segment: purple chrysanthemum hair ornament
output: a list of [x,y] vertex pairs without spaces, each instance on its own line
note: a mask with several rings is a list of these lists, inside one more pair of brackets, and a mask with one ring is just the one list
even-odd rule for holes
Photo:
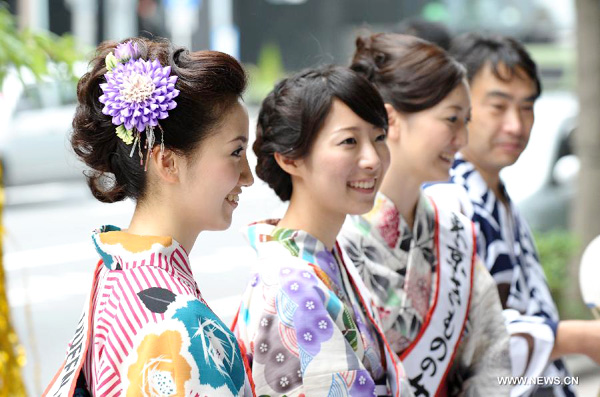
[[104,104],[102,112],[112,117],[112,123],[117,126],[116,135],[128,145],[134,143],[129,157],[133,156],[137,144],[142,165],[143,159],[141,144],[141,134],[145,132],[146,136],[145,148],[147,152],[145,170],[147,170],[148,159],[155,142],[154,128],[158,126],[161,132],[161,154],[164,150],[164,131],[157,120],[168,118],[168,112],[177,106],[174,98],[179,95],[179,90],[174,88],[178,76],[170,76],[171,66],[163,67],[156,59],[152,61],[140,59],[140,55],[137,43],[130,41],[117,45],[114,52],[109,53],[104,60],[108,71],[104,76],[107,82],[99,85],[104,94],[99,97],[99,101]]

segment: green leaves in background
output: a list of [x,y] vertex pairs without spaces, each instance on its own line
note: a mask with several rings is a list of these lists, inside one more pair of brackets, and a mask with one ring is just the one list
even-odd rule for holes
[[0,1],[0,87],[10,68],[15,68],[19,73],[24,70],[29,70],[38,79],[52,72],[48,67],[49,63],[55,63],[63,65],[67,76],[74,76],[73,68],[76,61],[80,60],[81,56],[76,47],[74,38],[70,35],[58,36],[49,32],[28,30],[30,29],[19,30],[16,25],[15,18],[9,11],[5,2]]
[[579,284],[579,280],[571,280],[569,274],[569,267],[574,265],[574,258],[579,247],[579,242],[573,233],[565,230],[553,230],[546,232],[535,232],[534,236],[539,256],[540,262],[544,270],[552,296],[557,304],[561,319],[579,319],[590,318],[590,312],[585,307],[581,298],[577,299],[570,299],[567,292],[570,284],[575,283]]
[[280,50],[276,44],[266,44],[261,48],[258,59],[257,65],[244,65],[248,71],[250,84],[246,96],[247,103],[260,103],[273,88],[277,81],[284,77],[285,73]]
[[535,239],[542,266],[544,270],[551,290],[560,290],[568,276],[568,272],[567,268],[574,254],[576,253],[577,243],[574,235],[564,230],[555,230],[542,233],[541,232],[535,233]]

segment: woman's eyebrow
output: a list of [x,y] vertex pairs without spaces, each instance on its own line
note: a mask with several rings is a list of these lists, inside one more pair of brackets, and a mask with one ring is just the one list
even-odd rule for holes
[[352,132],[359,131],[360,129],[359,127],[355,126],[345,126],[347,127],[342,127],[338,128],[333,131],[334,133],[339,132],[343,132],[347,131]]
[[233,142],[237,140],[241,141],[242,143],[246,143],[248,140],[249,139],[245,136],[241,135],[232,139],[227,143],[229,143]]

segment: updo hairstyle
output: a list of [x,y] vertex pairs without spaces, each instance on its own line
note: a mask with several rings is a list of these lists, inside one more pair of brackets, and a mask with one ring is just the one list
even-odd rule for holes
[[396,110],[405,113],[415,113],[433,107],[443,100],[446,96],[466,78],[465,68],[441,48],[434,44],[413,36],[391,33],[380,33],[365,37],[358,37],[356,41],[356,51],[352,61],[351,68],[364,76],[375,85],[386,103],[390,103]]
[[[169,111],[168,118],[158,121],[164,132],[164,146],[180,155],[189,156],[207,136],[211,134],[227,112],[228,108],[236,102],[246,88],[246,74],[239,62],[229,55],[214,51],[191,52],[184,48],[176,48],[167,40],[153,41],[143,38],[124,39],[121,44],[131,40],[137,44],[142,59],[147,60],[157,59],[162,66],[171,66],[171,74],[178,77],[175,88],[181,91],[175,99],[177,106]],[[143,199],[147,186],[147,176],[136,148],[131,158],[132,145],[125,144],[115,133],[116,126],[111,122],[113,117],[101,113],[104,105],[98,100],[102,94],[100,84],[106,82],[104,75],[107,71],[104,58],[116,48],[119,42],[107,41],[99,45],[86,73],[79,81],[77,88],[78,104],[73,122],[71,141],[74,151],[91,170],[86,172],[87,181],[93,195],[101,202],[115,202],[130,198],[139,201]],[[156,144],[160,146],[161,132],[156,128]],[[146,134],[140,134],[142,150],[146,143]]]
[[259,114],[255,141],[252,147],[257,157],[256,174],[272,188],[282,201],[288,201],[292,194],[292,177],[278,165],[274,157],[274,153],[280,153],[291,159],[298,159],[307,155],[330,110],[334,99],[339,99],[361,118],[375,126],[387,130],[388,122],[383,100],[375,88],[364,78],[347,68],[335,66],[323,66],[318,68],[305,70],[278,83],[263,101]]

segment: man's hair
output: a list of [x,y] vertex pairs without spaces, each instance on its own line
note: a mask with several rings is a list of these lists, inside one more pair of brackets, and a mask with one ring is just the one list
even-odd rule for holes
[[[514,76],[518,76],[521,71],[525,73],[536,85],[536,98],[541,94],[541,84],[538,73],[537,66],[521,43],[512,37],[478,33],[466,33],[453,39],[450,52],[455,59],[464,65],[467,70],[467,77],[470,82],[486,65],[490,64],[493,74],[499,79],[505,81],[512,79]],[[502,66],[506,67],[508,71],[508,75],[499,71]]]

